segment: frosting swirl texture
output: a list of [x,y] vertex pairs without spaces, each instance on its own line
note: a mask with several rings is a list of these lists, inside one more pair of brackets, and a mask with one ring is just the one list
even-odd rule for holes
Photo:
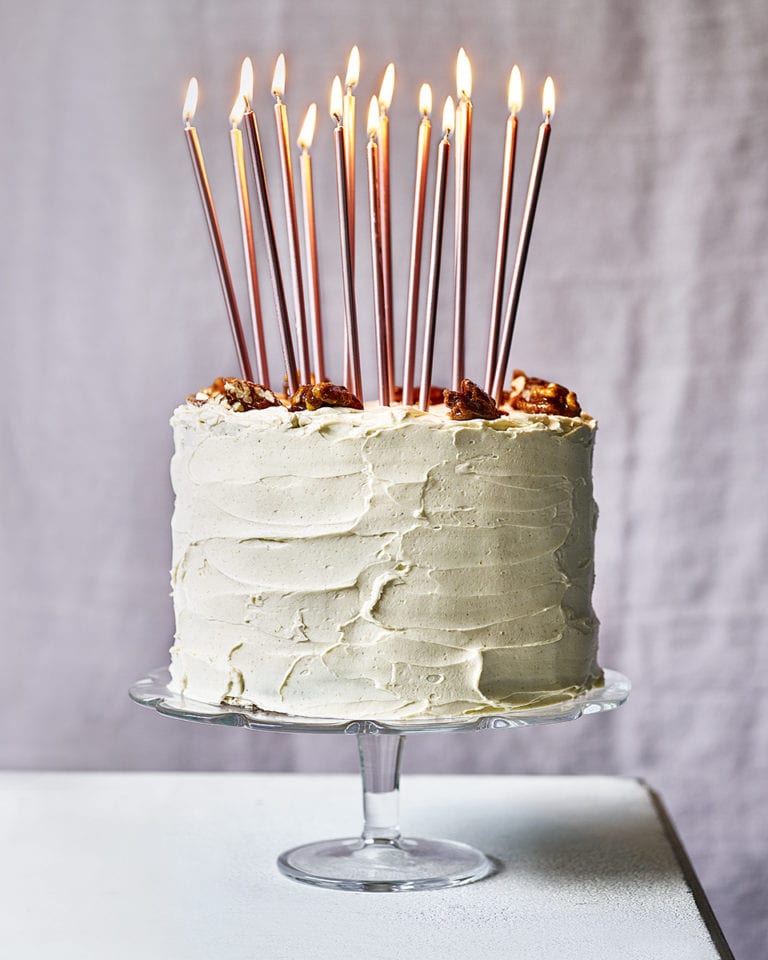
[[291,412],[282,407],[235,413],[219,402],[178,407],[172,419],[176,448],[171,467],[176,503],[173,521],[173,591],[177,630],[172,655],[173,686],[195,700],[252,704],[264,710],[307,716],[387,719],[497,712],[571,697],[598,680],[596,619],[591,604],[595,519],[591,474],[594,422],[587,416],[573,418],[513,412],[494,420],[451,421],[443,416],[402,407]]

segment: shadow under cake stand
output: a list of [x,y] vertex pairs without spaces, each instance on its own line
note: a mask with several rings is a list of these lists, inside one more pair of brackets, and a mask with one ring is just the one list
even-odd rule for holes
[[626,701],[632,686],[626,676],[606,668],[604,684],[565,702],[494,714],[448,718],[391,721],[323,719],[276,714],[229,705],[214,705],[192,700],[169,689],[169,670],[161,669],[136,682],[129,690],[131,699],[139,705],[153,708],[162,715],[184,720],[278,732],[351,734],[357,737],[363,792],[364,827],[360,837],[320,841],[296,847],[281,854],[277,862],[282,873],[295,880],[321,887],[355,891],[378,892],[436,889],[476,882],[494,871],[493,863],[484,853],[466,844],[445,840],[404,838],[399,829],[399,771],[405,736],[418,733],[464,732],[513,728],[575,720],[585,715],[616,709]]

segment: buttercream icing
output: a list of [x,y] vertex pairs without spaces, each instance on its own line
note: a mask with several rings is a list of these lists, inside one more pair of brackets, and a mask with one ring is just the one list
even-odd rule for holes
[[173,688],[196,700],[253,705],[263,710],[313,717],[396,719],[491,713],[570,698],[601,679],[597,660],[597,621],[591,603],[596,512],[591,483],[594,421],[586,415],[574,418],[513,412],[495,420],[450,421],[439,409],[426,412],[400,406],[290,412],[283,407],[235,413],[220,401],[186,405],[173,412],[175,451],[171,470],[175,494],[172,582],[177,631],[171,653]]

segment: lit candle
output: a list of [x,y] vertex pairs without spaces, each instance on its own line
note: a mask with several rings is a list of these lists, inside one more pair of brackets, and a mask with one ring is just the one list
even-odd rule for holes
[[432,94],[429,84],[422,84],[419,96],[419,107],[422,117],[419,125],[417,151],[412,230],[410,253],[405,342],[403,382],[403,403],[410,406],[413,402],[414,392],[414,373],[416,346],[424,214],[427,179],[427,167],[431,134],[431,125],[429,117],[432,107]]
[[519,68],[516,64],[511,71],[508,89],[508,104],[509,114],[507,120],[502,169],[502,177],[499,220],[492,300],[490,328],[486,368],[485,389],[486,393],[491,393],[497,360],[499,330],[501,321],[508,243],[510,214],[512,198],[518,122],[517,115],[522,105],[522,81]]
[[379,122],[379,109],[376,97],[372,96],[369,108],[367,130],[368,134],[367,159],[371,247],[372,259],[378,383],[380,405],[390,406],[390,384],[386,353],[386,330],[384,306],[384,290],[380,214],[381,210],[379,182],[379,163],[377,137]]
[[472,105],[471,101],[472,81],[471,66],[465,51],[461,47],[457,60],[457,97],[459,101],[459,123],[460,139],[457,144],[456,159],[456,224],[454,330],[452,383],[453,390],[460,390],[460,381],[464,378],[467,274],[467,262],[472,124]]
[[313,140],[316,123],[317,108],[314,102],[308,109],[298,137],[298,145],[301,151],[300,158],[301,181],[302,185],[305,256],[309,272],[310,294],[310,312],[313,335],[314,361],[314,372],[317,383],[325,380],[324,357],[322,332],[321,305],[317,250],[312,165],[310,150]]
[[252,380],[252,373],[247,349],[233,286],[201,149],[196,129],[191,123],[196,109],[198,96],[198,84],[196,78],[192,78],[189,83],[183,109],[184,129],[211,242],[242,377],[247,380]]
[[493,386],[493,395],[497,403],[502,402],[503,386],[507,368],[527,257],[551,129],[551,121],[555,108],[555,93],[552,78],[548,77],[544,87],[542,105],[544,118],[539,129],[524,208],[504,322],[500,338],[498,356]]
[[384,292],[384,312],[386,328],[386,356],[389,382],[394,386],[394,350],[393,303],[390,192],[390,153],[388,109],[391,105],[395,81],[395,65],[390,62],[385,71],[378,98],[379,112],[378,140],[379,144],[379,185],[382,257]]
[[[345,164],[347,180],[348,212],[350,228],[350,250],[352,270],[354,279],[356,226],[355,212],[356,208],[355,194],[356,172],[356,103],[353,91],[359,81],[360,67],[359,48],[355,45],[350,52],[345,80],[346,91],[343,103],[343,117],[345,152]],[[350,353],[350,348],[345,329],[344,344],[344,374],[346,383],[350,383],[352,376]]]
[[269,387],[269,377],[267,356],[264,336],[257,268],[253,236],[252,219],[245,167],[242,134],[239,128],[245,108],[245,99],[238,94],[230,115],[231,128],[230,138],[240,219],[243,250],[248,287],[249,303],[256,354],[256,370],[259,384]]
[[267,186],[266,174],[256,118],[250,106],[253,84],[253,68],[249,57],[243,61],[241,73],[241,95],[245,101],[245,112],[243,117],[259,204],[274,300],[280,335],[289,393],[294,394],[299,386],[295,354],[291,334],[290,324]]
[[330,115],[335,124],[334,133],[341,255],[346,329],[348,339],[351,374],[350,382],[344,384],[359,400],[363,400],[362,382],[355,293],[351,259],[348,202],[344,145],[343,110],[343,96],[340,78],[336,75],[332,85]]
[[282,99],[285,87],[285,55],[280,54],[277,60],[272,81],[272,93],[276,100],[274,110],[280,159],[289,254],[290,260],[300,379],[304,383],[309,383],[311,379],[311,368],[306,320],[298,225],[297,219],[293,173],[290,150],[290,142],[287,109]]
[[449,96],[445,102],[443,113],[443,135],[438,150],[430,260],[428,280],[426,316],[419,401],[419,405],[422,410],[428,410],[429,406],[440,276],[447,175],[450,153],[450,137],[455,121],[453,100]]
[[355,258],[355,191],[356,121],[356,100],[353,92],[359,81],[360,69],[360,54],[356,44],[350,52],[345,80],[345,92],[343,104],[343,123],[345,134],[345,161],[347,180],[348,208],[349,212],[351,253],[353,265]]

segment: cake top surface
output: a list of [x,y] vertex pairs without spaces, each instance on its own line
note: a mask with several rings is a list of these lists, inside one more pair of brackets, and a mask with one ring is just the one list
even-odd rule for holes
[[200,405],[189,401],[176,408],[171,421],[173,426],[192,426],[196,424],[209,428],[219,427],[227,432],[239,428],[252,430],[281,428],[325,431],[335,426],[344,425],[350,433],[369,436],[379,431],[417,426],[446,431],[468,430],[514,432],[533,432],[546,431],[564,435],[586,427],[590,431],[596,429],[596,420],[584,412],[575,417],[501,410],[501,416],[493,420],[478,419],[452,420],[447,417],[445,405],[433,405],[428,412],[402,405],[382,406],[375,403],[366,404],[363,410],[341,407],[322,407],[316,410],[304,410],[292,411],[281,405],[242,411],[233,410],[224,399],[213,398]]

